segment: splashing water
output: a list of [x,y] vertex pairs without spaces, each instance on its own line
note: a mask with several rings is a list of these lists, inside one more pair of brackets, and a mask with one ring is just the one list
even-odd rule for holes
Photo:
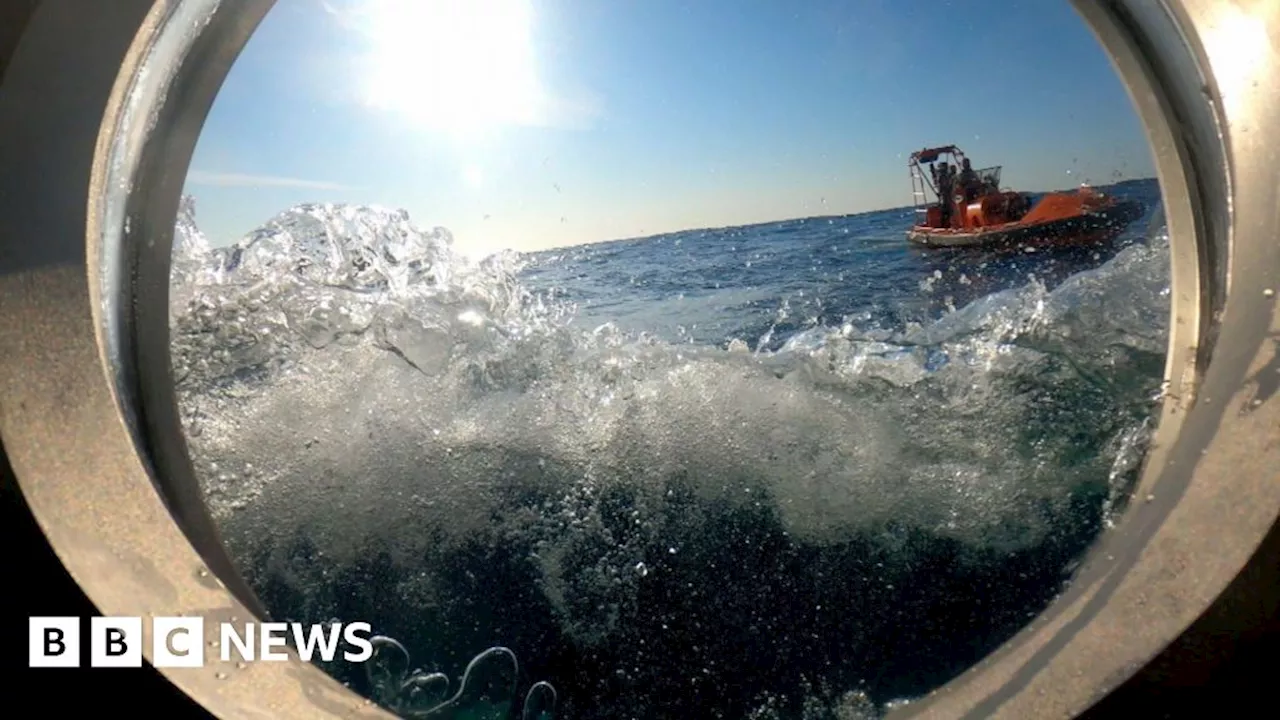
[[[522,281],[529,258],[509,253],[474,262],[454,252],[447,230],[419,231],[402,211],[309,204],[288,210],[232,248],[208,249],[187,200],[179,222],[173,281],[173,356],[185,428],[208,501],[243,572],[272,609],[317,619],[337,613],[374,622],[386,635],[380,655],[403,655],[403,670],[350,676],[355,687],[405,717],[422,717],[467,695],[470,682],[492,689],[509,661],[508,707],[514,707],[515,649],[539,678],[524,700],[524,717],[687,716],[741,718],[873,717],[891,698],[918,695],[954,675],[1011,634],[1059,591],[1075,558],[1123,502],[1145,449],[1163,361],[1168,279],[1166,240],[1131,244],[1097,269],[1073,275],[1051,289],[1038,280],[982,297],[933,321],[886,329],[847,313],[839,322],[771,323],[765,338],[737,337],[721,345],[582,323],[583,313]],[[456,697],[445,674],[408,670],[408,646],[432,668],[468,666]]]

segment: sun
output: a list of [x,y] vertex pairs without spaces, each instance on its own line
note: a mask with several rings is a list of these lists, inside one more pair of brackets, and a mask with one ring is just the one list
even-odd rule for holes
[[397,112],[419,127],[460,136],[473,136],[506,126],[537,124],[544,99],[536,71],[531,0],[364,0],[360,14],[369,49],[362,71],[361,83],[367,104],[377,108]]

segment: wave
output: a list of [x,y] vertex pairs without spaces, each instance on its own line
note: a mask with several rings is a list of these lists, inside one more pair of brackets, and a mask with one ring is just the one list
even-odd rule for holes
[[[187,198],[177,225],[172,299],[173,359],[185,430],[209,504],[252,583],[294,614],[326,619],[345,603],[335,587],[381,569],[377,585],[398,638],[416,636],[434,662],[454,663],[501,639],[475,629],[413,630],[414,617],[462,625],[463,606],[476,612],[476,595],[514,593],[507,605],[544,608],[548,619],[533,644],[549,654],[547,632],[575,652],[625,653],[642,677],[636,641],[652,630],[652,587],[685,578],[707,613],[728,600],[712,597],[741,583],[769,585],[767,565],[788,552],[858,577],[868,588],[799,591],[855,606],[861,620],[843,647],[846,681],[922,655],[931,641],[899,632],[889,660],[865,648],[890,636],[892,620],[871,618],[872,599],[920,609],[901,621],[927,625],[952,577],[991,581],[1017,567],[1043,579],[996,612],[973,652],[998,642],[1057,591],[1071,559],[1124,501],[1146,446],[1163,368],[1169,285],[1167,240],[1160,234],[1049,290],[1039,282],[987,296],[929,323],[898,328],[860,327],[856,318],[796,332],[777,345],[747,336],[721,345],[676,343],[606,324],[586,331],[574,324],[575,308],[521,282],[526,258],[510,252],[476,261],[456,252],[446,229],[419,230],[403,210],[315,204],[291,208],[230,248],[208,249]],[[527,582],[523,590],[483,590],[485,562]],[[716,562],[763,563],[736,580],[716,579]],[[610,677],[616,703],[635,702],[635,677]],[[879,699],[922,688],[887,680],[867,689]],[[766,537],[787,545],[764,559],[747,545]],[[778,702],[763,682],[743,713]],[[813,582],[814,566],[787,564],[790,582]],[[937,660],[941,680],[963,667]],[[488,622],[518,636],[524,631],[490,616]],[[746,626],[763,611],[738,608]],[[694,662],[709,650],[680,648]],[[366,620],[369,611],[346,604],[346,611]]]

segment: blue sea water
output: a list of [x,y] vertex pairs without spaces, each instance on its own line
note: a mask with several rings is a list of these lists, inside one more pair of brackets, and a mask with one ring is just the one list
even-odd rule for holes
[[[902,208],[849,216],[804,218],[749,226],[694,230],[532,254],[521,281],[577,306],[580,325],[613,323],[629,331],[653,333],[671,341],[722,345],[734,339],[749,340],[753,349],[777,350],[788,338],[805,329],[853,321],[861,330],[896,330],[928,322],[990,293],[1024,285],[1033,277],[1050,289],[1072,274],[1100,265],[1149,230],[1150,213],[1114,242],[1098,247],[1044,251],[1019,247],[995,251],[915,249],[903,242],[904,230],[916,220],[913,208]],[[1141,200],[1151,210],[1159,204],[1159,188],[1155,180],[1129,182],[1106,190]]]
[[211,506],[239,567],[275,614],[301,620],[367,620],[387,639],[371,668],[328,666],[326,670],[407,717],[497,717],[524,704],[528,718],[868,718],[949,680],[1017,631],[1067,584],[1078,557],[1123,505],[1147,442],[1163,369],[1170,277],[1155,180],[1103,189],[1141,199],[1152,211],[1108,245],[1076,250],[916,250],[904,242],[910,209],[687,232],[475,261],[455,252],[447,230],[420,228],[401,210],[313,204],[291,208],[229,249],[207,247],[188,198],[179,221],[172,295],[173,358],[191,454]]

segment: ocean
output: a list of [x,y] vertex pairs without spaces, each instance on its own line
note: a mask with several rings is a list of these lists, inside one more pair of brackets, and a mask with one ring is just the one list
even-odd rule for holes
[[1122,510],[1153,428],[1167,341],[1170,272],[1156,180],[1139,180],[1101,189],[1143,200],[1149,212],[1112,243],[1083,250],[920,250],[906,246],[911,209],[684,232],[527,254],[505,252],[476,261],[456,251],[449,233],[391,208],[321,205],[291,207],[231,247],[211,248],[197,227],[195,199],[184,198],[175,241],[171,310],[173,368],[190,452],[212,511],[238,566],[277,619],[368,621],[383,638],[370,665],[324,665],[335,678],[405,717],[833,719],[870,718],[946,683],[1011,636],[1062,591],[1085,550]]

